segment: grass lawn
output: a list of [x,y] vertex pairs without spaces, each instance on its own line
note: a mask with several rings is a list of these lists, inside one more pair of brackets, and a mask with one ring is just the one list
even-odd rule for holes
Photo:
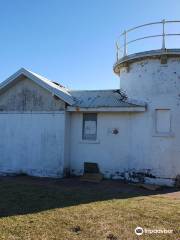
[[[0,178],[0,239],[9,240],[14,240],[18,239],[23,240],[47,240],[51,239],[66,240],[106,240],[159,239],[180,239],[180,193],[175,189],[171,189],[165,188],[160,191],[151,191],[143,189],[133,185],[124,184],[119,181],[104,180],[99,184],[80,182],[78,178],[74,178],[59,180],[45,179],[25,177],[4,177]],[[149,229],[173,229],[173,234],[144,234],[139,237],[135,235],[134,230],[137,226]]]

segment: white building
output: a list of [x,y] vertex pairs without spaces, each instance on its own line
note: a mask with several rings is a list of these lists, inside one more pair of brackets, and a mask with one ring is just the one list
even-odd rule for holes
[[120,76],[121,87],[126,93],[119,89],[90,91],[71,91],[58,84],[25,69],[21,69],[0,84],[0,174],[13,174],[24,173],[36,176],[63,177],[69,172],[74,175],[82,175],[84,170],[84,162],[91,162],[98,163],[101,172],[108,178],[116,178],[168,185],[173,185],[176,177],[180,172],[180,129],[179,125],[180,119],[180,49],[165,49],[163,40],[163,49],[137,53],[132,55],[126,55],[126,47],[124,56],[118,59],[114,66],[114,72]]

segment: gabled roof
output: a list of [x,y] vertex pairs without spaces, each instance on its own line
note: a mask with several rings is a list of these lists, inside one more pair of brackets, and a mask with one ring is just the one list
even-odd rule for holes
[[72,96],[70,94],[67,89],[59,84],[53,82],[44,77],[39,75],[24,68],[22,68],[19,70],[4,81],[1,83],[0,84],[0,91],[7,86],[16,79],[21,76],[25,76],[30,79],[36,83],[40,86],[52,93],[52,94],[57,96],[65,102],[71,105],[74,103]]
[[70,93],[74,99],[74,104],[68,108],[71,111],[78,109],[79,111],[87,109],[95,110],[96,109],[102,110],[103,109],[107,111],[113,111],[112,109],[116,110],[117,111],[135,111],[139,109],[141,111],[145,111],[146,105],[146,103],[131,99],[128,98],[121,90],[117,89],[112,89],[114,90],[96,90],[76,91],[70,91]]

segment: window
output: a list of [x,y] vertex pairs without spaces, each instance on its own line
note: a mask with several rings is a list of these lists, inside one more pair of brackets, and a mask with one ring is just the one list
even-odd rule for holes
[[85,140],[96,140],[97,136],[97,114],[95,113],[84,113],[83,116],[83,124],[82,139]]
[[170,109],[156,109],[156,133],[161,134],[167,134],[171,132],[171,113]]

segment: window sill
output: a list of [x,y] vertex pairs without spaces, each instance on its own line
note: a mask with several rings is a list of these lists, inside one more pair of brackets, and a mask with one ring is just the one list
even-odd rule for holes
[[152,137],[173,137],[176,135],[172,132],[168,132],[170,133],[154,133]]
[[83,144],[100,144],[100,141],[98,140],[82,140],[78,143]]

